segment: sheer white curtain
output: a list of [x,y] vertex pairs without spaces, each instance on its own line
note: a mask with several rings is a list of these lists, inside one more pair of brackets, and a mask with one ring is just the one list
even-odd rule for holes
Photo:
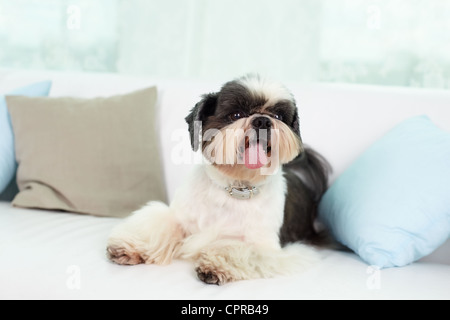
[[142,74],[167,78],[226,79],[248,72],[259,72],[274,76],[285,81],[327,81],[440,88],[450,88],[450,0],[13,0],[0,0],[0,68],[11,68],[72,70]]
[[78,1],[62,0],[0,0],[0,67],[12,68],[108,71],[116,71],[116,66],[118,37],[117,39],[118,5],[117,0],[82,0]]
[[320,73],[320,80],[424,87],[445,88],[450,88],[450,0],[354,0],[342,1],[324,0],[322,8],[321,17],[323,22],[321,30]]
[[295,0],[196,0],[181,1],[177,0],[151,1],[145,0],[131,1],[120,1],[121,18],[119,59],[117,67],[120,72],[141,72],[171,76],[203,77],[234,77],[238,74],[255,71],[296,79],[318,78],[318,56],[319,44],[317,40],[319,29],[320,3],[316,0],[299,1]]

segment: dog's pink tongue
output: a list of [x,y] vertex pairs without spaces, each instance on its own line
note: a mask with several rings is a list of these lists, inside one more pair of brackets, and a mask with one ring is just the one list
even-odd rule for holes
[[262,146],[258,143],[253,145],[246,148],[245,153],[245,166],[249,169],[258,169],[262,167],[268,163],[268,159],[266,154]]

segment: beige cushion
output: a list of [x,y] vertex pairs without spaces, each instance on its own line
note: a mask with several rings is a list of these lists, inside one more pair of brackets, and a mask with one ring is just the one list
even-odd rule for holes
[[6,97],[15,135],[16,157],[19,165],[17,179],[20,192],[13,201],[14,206],[32,208],[52,209],[104,216],[122,217],[139,208],[150,200],[167,201],[157,135],[155,128],[155,108],[157,89],[153,87],[125,95],[103,98],[88,99],[72,98],[34,98],[18,96]]

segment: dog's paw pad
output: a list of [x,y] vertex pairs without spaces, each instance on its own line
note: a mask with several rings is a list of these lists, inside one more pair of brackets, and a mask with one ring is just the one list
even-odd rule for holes
[[107,249],[107,255],[110,260],[118,264],[123,265],[134,265],[139,264],[145,262],[142,258],[138,253],[134,253],[129,251],[124,248],[120,247],[110,246]]

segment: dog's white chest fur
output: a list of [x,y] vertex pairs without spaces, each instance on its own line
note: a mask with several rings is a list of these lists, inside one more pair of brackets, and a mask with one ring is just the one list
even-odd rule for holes
[[278,233],[283,220],[286,186],[286,182],[280,169],[277,174],[270,176],[261,184],[256,186],[260,193],[249,199],[237,199],[231,196],[225,188],[230,184],[216,170],[213,166],[197,166],[191,173],[184,185],[180,188],[171,204],[171,208],[187,232],[191,234],[208,231],[215,233],[218,238],[237,238],[251,243],[268,245],[272,247],[279,247]]

